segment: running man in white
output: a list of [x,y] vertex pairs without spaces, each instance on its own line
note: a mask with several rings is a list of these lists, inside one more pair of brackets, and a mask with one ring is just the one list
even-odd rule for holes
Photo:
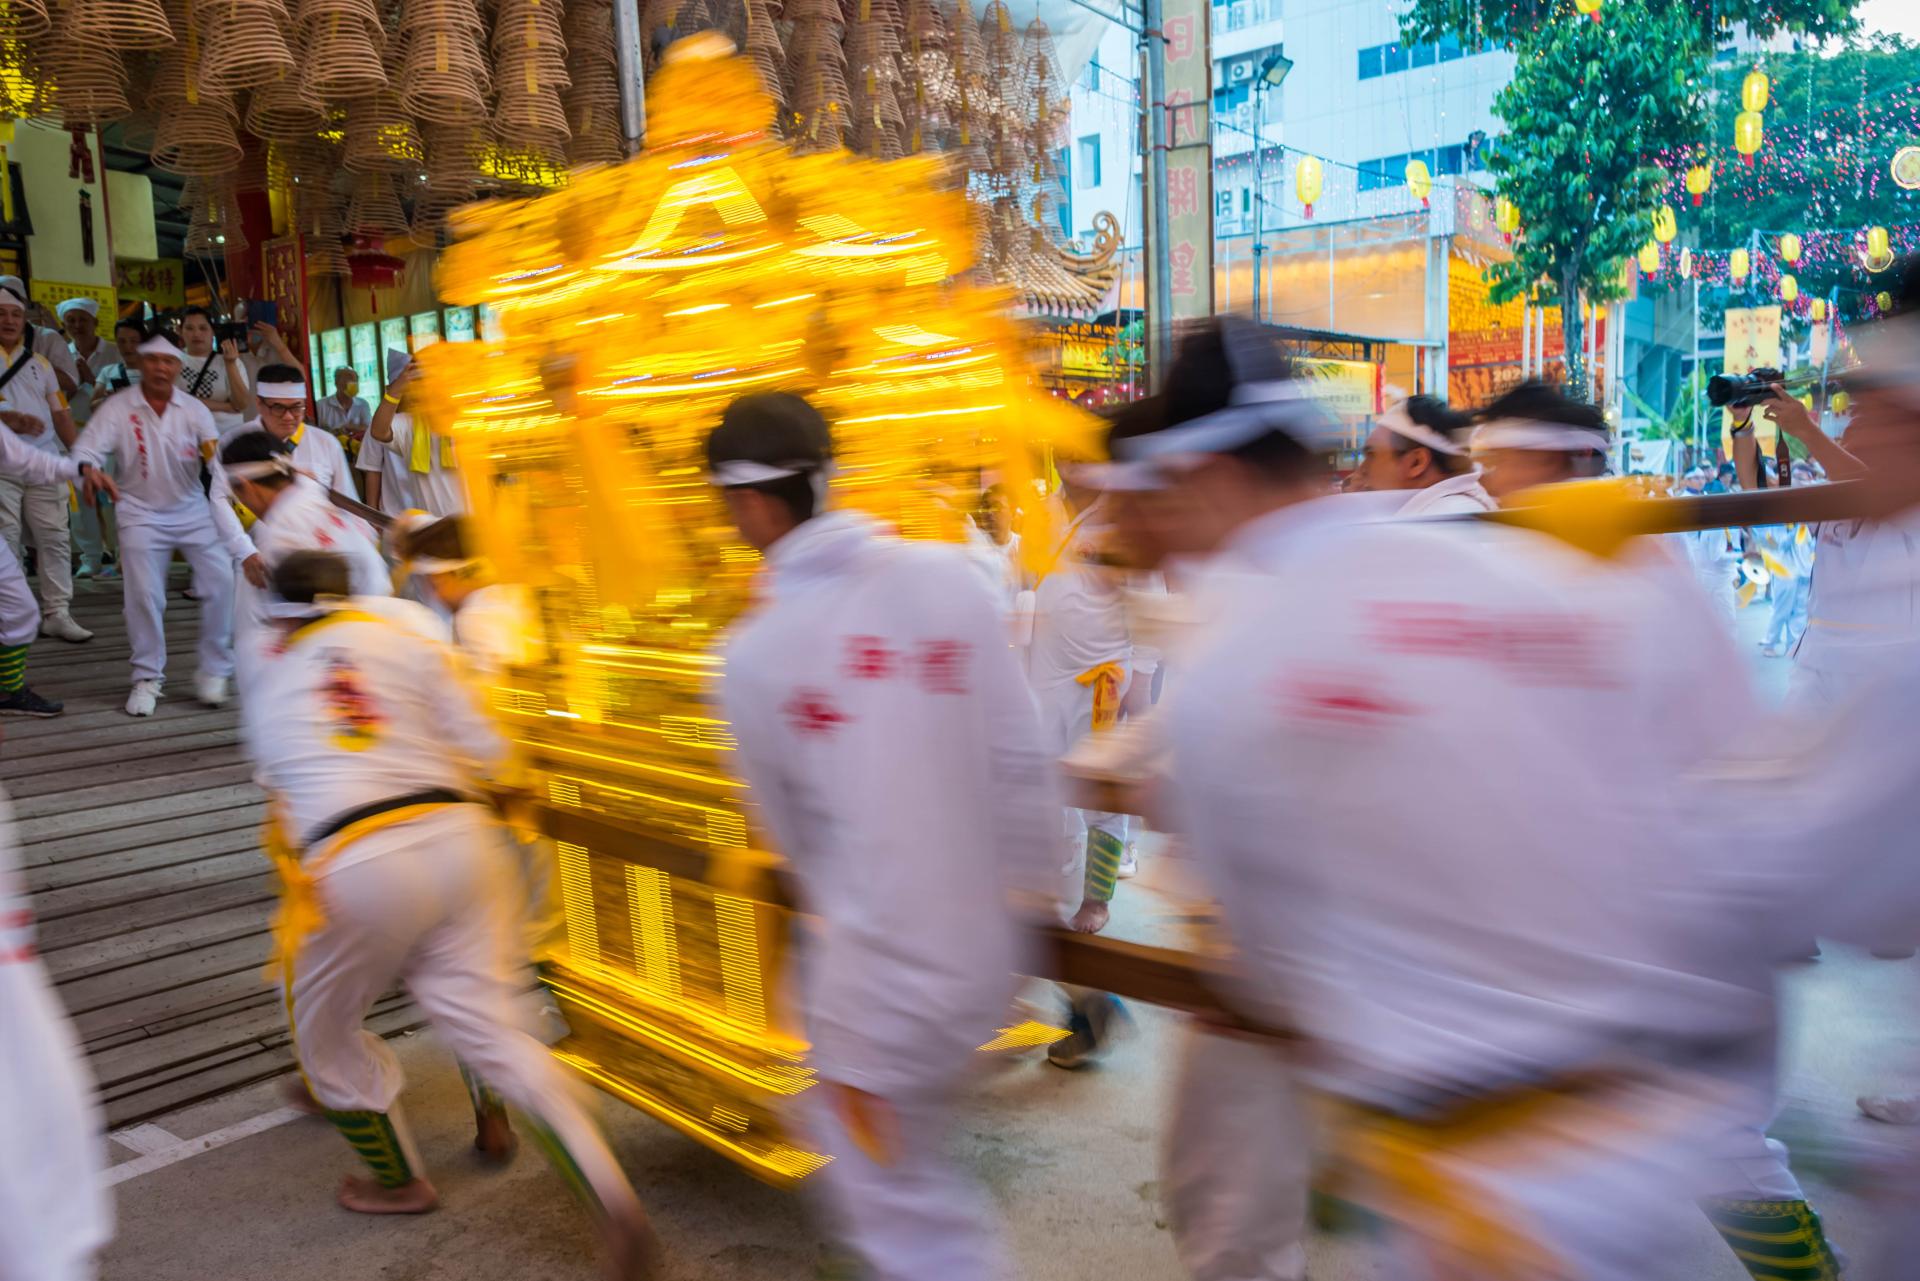
[[361,1026],[370,1007],[397,981],[403,982],[455,1053],[529,1116],[530,1128],[594,1215],[607,1255],[609,1279],[649,1277],[652,1238],[639,1202],[562,1067],[516,1020],[510,976],[514,924],[511,862],[502,826],[479,797],[479,785],[507,765],[511,749],[460,682],[449,650],[401,624],[354,607],[348,565],[336,554],[308,551],[287,556],[274,571],[278,643],[243,709],[243,730],[285,846],[276,852],[286,895],[276,933],[299,1064],[315,1100],[366,1162],[372,1178],[348,1178],[338,1191],[341,1205],[361,1213],[421,1213],[438,1202],[397,1104],[403,1080],[393,1051]]
[[1469,449],[1471,420],[1433,397],[1416,395],[1381,414],[1367,440],[1357,488],[1374,491],[1411,491],[1400,513],[1407,516],[1467,514],[1491,509],[1495,504],[1480,483],[1480,470],[1472,462]]

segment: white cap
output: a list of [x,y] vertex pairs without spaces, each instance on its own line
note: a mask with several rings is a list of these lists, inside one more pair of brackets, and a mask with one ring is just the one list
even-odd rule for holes
[[171,342],[164,334],[155,333],[141,342],[137,348],[138,353],[144,355],[150,354],[168,356],[178,360],[183,358],[183,351]]
[[29,300],[27,289],[24,283],[17,275],[0,275],[0,305],[17,305],[24,310],[28,304]]
[[90,316],[98,318],[99,305],[96,299],[89,297],[74,297],[60,302],[56,308],[57,315],[63,320],[72,311],[83,311]]

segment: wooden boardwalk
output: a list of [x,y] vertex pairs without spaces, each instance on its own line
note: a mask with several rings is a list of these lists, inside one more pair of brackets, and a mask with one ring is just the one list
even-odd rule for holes
[[[288,1070],[293,1061],[278,988],[262,978],[276,896],[275,877],[258,847],[263,805],[239,741],[237,710],[203,708],[191,695],[198,605],[177,595],[186,573],[177,565],[167,613],[168,688],[154,717],[139,719],[125,715],[129,652],[118,581],[76,582],[75,617],[96,636],[81,646],[41,637],[31,652],[27,681],[44,696],[66,701],[66,714],[49,720],[9,719],[0,723],[0,782],[12,799],[25,870],[39,920],[39,947],[88,1054],[112,1128],[122,1126]],[[416,1009],[397,995],[379,1004],[368,1026],[388,1036],[422,1024]]]

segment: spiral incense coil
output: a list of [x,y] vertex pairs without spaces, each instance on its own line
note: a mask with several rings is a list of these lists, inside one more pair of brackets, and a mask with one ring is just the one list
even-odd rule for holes
[[44,0],[0,0],[0,39],[13,40],[32,40],[45,34],[52,25],[50,15]]
[[403,109],[423,121],[465,121],[486,119],[487,112],[486,96],[491,76],[475,33],[460,28],[418,27],[409,32],[401,77]]
[[[87,45],[125,52],[164,49],[176,43],[177,33],[161,0],[73,0],[70,31]],[[18,6],[21,0],[6,0],[11,5]]]
[[299,26],[305,40],[299,78],[310,95],[325,102],[348,102],[386,89],[390,81],[381,57],[382,30],[377,21],[361,15],[357,0],[322,0],[342,4],[339,9],[317,12],[309,19],[307,5],[302,5]]
[[342,162],[345,168],[356,173],[379,172],[417,174],[425,157],[424,148],[412,118],[401,104],[400,94],[389,89],[361,96],[347,104]]
[[183,186],[180,207],[189,213],[189,226],[183,242],[185,252],[192,255],[209,256],[247,249],[249,243],[244,234],[235,188],[230,183],[190,177]]
[[234,115],[224,107],[179,103],[159,114],[152,160],[157,167],[185,176],[211,177],[230,173],[243,158],[244,150],[237,134]]
[[115,122],[131,114],[126,71],[118,51],[89,47],[74,40],[56,40],[45,49],[42,73],[53,85],[51,106],[65,128],[87,128]]
[[344,222],[344,230],[350,236],[383,239],[407,236],[410,225],[395,189],[392,178],[386,173],[365,173],[355,181]]
[[344,248],[345,230],[341,203],[333,193],[323,187],[296,188],[292,226],[300,234],[308,273],[316,275],[346,276],[351,273]]
[[201,82],[211,88],[235,91],[280,80],[294,72],[296,61],[289,43],[289,18],[278,0],[212,0],[196,10],[196,24],[208,34],[200,65]]
[[841,10],[837,0],[790,0],[785,12],[793,27],[787,43],[786,94],[786,131],[797,148],[803,152],[828,151],[840,147],[849,124],[851,105],[847,82],[846,55],[841,36]]
[[250,95],[245,116],[246,130],[259,137],[275,141],[293,142],[310,136],[323,127],[326,119],[325,111],[318,101],[304,93],[301,82],[295,77],[288,76],[255,88]]
[[323,18],[354,18],[377,31],[384,31],[384,20],[380,7],[372,0],[298,0],[294,13],[294,21],[304,31]]
[[481,125],[468,123],[428,124],[422,129],[426,156],[426,193],[430,196],[468,196],[486,182],[480,165],[491,138]]
[[487,22],[478,5],[472,0],[403,0],[398,29],[404,35],[422,29],[467,31],[476,38],[486,34]]

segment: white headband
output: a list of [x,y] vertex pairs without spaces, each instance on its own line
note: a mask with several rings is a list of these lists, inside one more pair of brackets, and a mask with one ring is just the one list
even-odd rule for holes
[[408,571],[429,574],[458,572],[484,563],[484,557],[471,557],[460,559],[445,559],[427,556],[410,558],[407,562]]
[[1606,452],[1610,443],[1606,433],[1560,424],[1528,419],[1504,418],[1486,423],[1477,428],[1472,438],[1471,446],[1474,451],[1497,449],[1558,452]]
[[1404,402],[1396,405],[1376,420],[1378,425],[1436,453],[1457,457],[1465,455],[1467,451],[1437,431],[1411,419]]
[[90,297],[74,297],[66,300],[57,305],[56,314],[63,319],[72,311],[83,311],[89,315],[97,318],[99,307],[98,301]]
[[229,477],[251,481],[255,481],[274,476],[290,476],[295,472],[289,459],[282,457],[266,460],[244,461],[223,464],[223,469]]
[[305,401],[307,396],[306,386],[299,382],[262,382],[254,388],[256,398]]
[[140,343],[136,349],[138,354],[147,355],[162,355],[181,360],[183,352],[162,334],[154,334]]
[[28,298],[26,287],[19,277],[10,275],[0,276],[0,293],[4,293],[17,300],[22,309],[28,305]]
[[805,463],[769,464],[746,460],[728,460],[715,466],[709,476],[710,483],[718,487],[725,488],[760,484],[804,474],[815,469],[814,465]]
[[1119,442],[1121,452],[1131,461],[1161,458],[1169,455],[1222,454],[1234,451],[1278,430],[1309,446],[1321,443],[1330,436],[1333,422],[1306,384],[1294,379],[1241,383],[1231,389],[1229,406],[1154,433],[1131,437]]
[[264,604],[264,612],[270,619],[285,620],[300,620],[314,617],[346,608],[350,602],[346,596],[319,595],[311,602],[291,602],[276,598],[270,599]]

